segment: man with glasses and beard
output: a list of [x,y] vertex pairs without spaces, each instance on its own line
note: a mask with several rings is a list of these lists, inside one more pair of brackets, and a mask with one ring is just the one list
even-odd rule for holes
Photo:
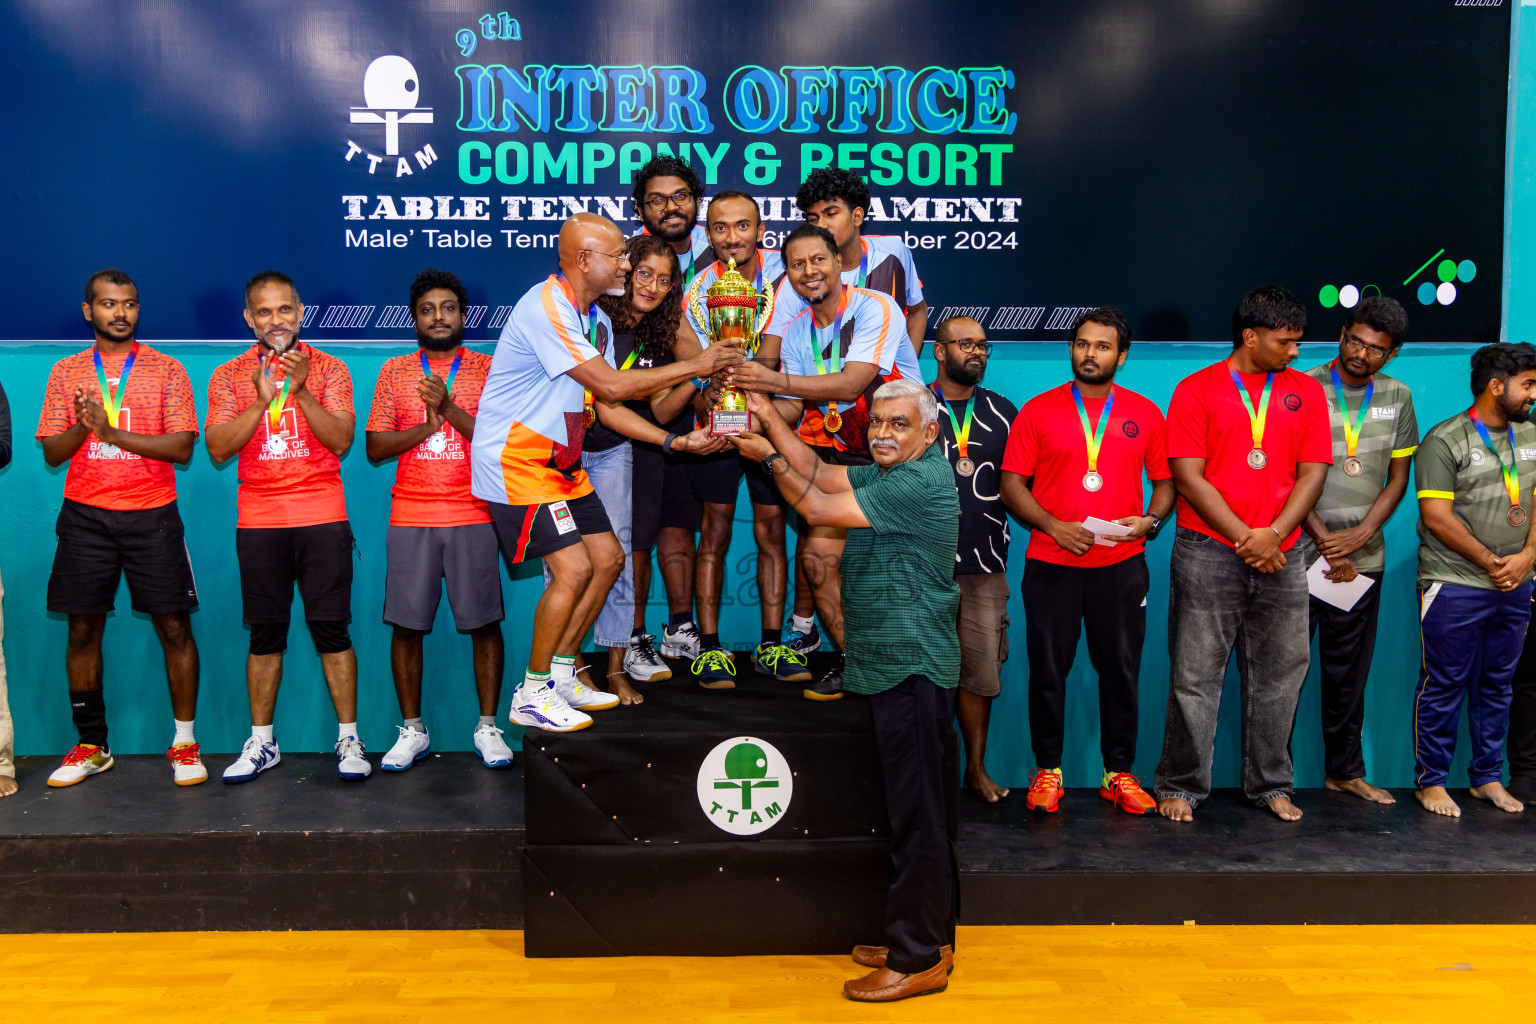
[[612,322],[596,301],[602,295],[624,296],[630,258],[621,231],[604,216],[582,213],[563,224],[558,245],[560,272],[531,287],[519,300],[500,337],[481,398],[471,456],[471,493],[487,502],[508,563],[540,558],[551,575],[534,612],[529,666],[512,699],[511,720],[520,725],[561,732],[586,728],[592,720],[584,711],[615,707],[620,697],[588,688],[575,675],[576,654],[625,563],[623,550],[580,462],[584,435],[597,418],[595,402],[614,403],[648,395],[695,376],[706,376],[744,357],[740,346],[720,344],[662,367],[619,369],[614,365]]
[[1419,802],[1433,813],[1457,818],[1461,810],[1445,789],[1454,755],[1462,708],[1465,702],[1473,754],[1468,769],[1471,796],[1512,814],[1525,806],[1500,784],[1514,675],[1531,616],[1532,568],[1536,561],[1536,516],[1531,515],[1536,477],[1536,426],[1528,422],[1536,394],[1536,349],[1528,344],[1497,343],[1480,348],[1471,358],[1472,407],[1431,428],[1418,449],[1415,466],[1420,517],[1419,573],[1422,663],[1414,704],[1415,780]]
[[473,746],[488,769],[510,766],[513,756],[495,722],[502,682],[505,649],[500,624],[504,616],[496,534],[487,505],[470,493],[470,449],[480,397],[492,357],[463,347],[466,290],[455,274],[429,268],[415,277],[408,295],[419,351],[386,360],[378,377],[366,429],[367,456],[374,461],[398,459],[386,545],[387,569],[383,618],[392,626],[391,665],[403,721],[397,741],[380,762],[385,771],[405,771],[431,752],[430,738],[421,716],[424,635],[433,627],[445,582],[457,630],[470,634],[480,718],[472,737]]
[[[1127,358],[1132,335],[1122,313],[1111,306],[1083,312],[1074,325],[1068,349],[1074,379],[1027,402],[1012,426],[1002,467],[1001,497],[1009,510],[1032,529],[1022,587],[1029,661],[1030,727],[1036,764],[1025,806],[1054,813],[1064,792],[1061,764],[1064,745],[1066,684],[1082,631],[1086,630],[1089,657],[1098,675],[1103,773],[1098,795],[1129,814],[1151,814],[1157,808],[1132,773],[1137,738],[1139,670],[1145,631],[1149,576],[1144,551],[1146,539],[1171,512],[1175,495],[1167,460],[1167,433],[1164,418],[1154,402],[1113,382]],[[1090,517],[1121,529],[1093,531],[1085,523]],[[1152,483],[1152,498],[1144,504],[1143,476]]]
[[272,723],[283,669],[295,583],[303,600],[306,620],[338,720],[337,762],[341,780],[363,780],[372,770],[356,727],[357,662],[349,634],[353,542],[339,470],[341,457],[351,446],[355,429],[352,380],[344,362],[298,340],[305,309],[289,276],[273,270],[253,276],[245,289],[245,320],[257,339],[252,349],[218,367],[210,379],[206,442],[210,456],[219,464],[238,455],[239,490],[236,541],[245,621],[250,629],[247,675],[252,731],[239,756],[223,773],[225,783],[249,782],[281,761]]
[[1409,326],[1406,314],[1397,300],[1373,295],[1348,311],[1336,359],[1306,372],[1319,381],[1328,397],[1334,459],[1315,509],[1307,515],[1297,549],[1308,569],[1322,556],[1328,565],[1326,578],[1342,583],[1364,574],[1375,582],[1348,611],[1314,597],[1310,599],[1310,624],[1318,637],[1326,788],[1387,805],[1396,802],[1390,793],[1367,782],[1362,746],[1366,686],[1373,658],[1386,547],[1381,531],[1406,492],[1419,432],[1408,385],[1379,371],[1396,356]]
[[199,656],[190,626],[190,612],[198,602],[178,507],[174,466],[189,462],[198,432],[192,389],[182,363],[135,340],[140,308],[136,284],[115,266],[89,276],[81,311],[94,330],[93,347],[57,362],[50,372],[36,436],[49,467],[69,463],[56,530],[58,543],[47,590],[47,611],[69,617],[65,664],[72,713],[79,741],[48,779],[49,787],[71,786],[112,766],[103,693],[102,636],[121,578],[126,575],[133,609],[150,617],[163,648],[176,734],[168,755],[174,783],[189,787],[208,779],[193,732],[199,684]]
[[989,803],[1009,794],[987,774],[984,761],[992,700],[1001,692],[1000,667],[1008,655],[1008,585],[1006,574],[1009,539],[1008,515],[999,498],[1001,470],[1010,430],[1018,411],[1005,397],[980,386],[992,350],[981,324],[968,316],[956,316],[939,323],[935,332],[936,377],[932,386],[939,404],[940,441],[953,470],[961,511],[955,578],[960,590],[958,632],[961,654],[957,712],[966,753],[964,785]]
[[671,155],[660,155],[647,162],[634,176],[633,197],[637,214],[643,225],[642,231],[667,243],[677,254],[680,270],[678,286],[685,291],[696,274],[715,260],[706,228],[698,223],[699,206],[704,192],[703,184],[689,165]]

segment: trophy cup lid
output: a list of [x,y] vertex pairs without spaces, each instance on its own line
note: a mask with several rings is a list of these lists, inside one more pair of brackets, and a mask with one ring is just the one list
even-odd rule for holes
[[707,292],[706,305],[710,310],[735,306],[757,308],[759,299],[755,287],[737,271],[734,259],[729,259],[726,270],[715,283],[710,286]]

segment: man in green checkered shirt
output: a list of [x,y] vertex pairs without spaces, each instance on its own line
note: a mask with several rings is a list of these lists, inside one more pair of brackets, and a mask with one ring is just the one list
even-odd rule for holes
[[943,761],[961,660],[956,625],[960,591],[953,577],[960,511],[950,465],[938,445],[938,410],[934,392],[917,381],[901,379],[882,384],[871,401],[868,437],[873,466],[826,465],[798,437],[767,396],[749,392],[749,407],[759,434],[741,434],[731,439],[746,457],[760,459],[784,497],[810,525],[849,528],[841,565],[846,653],[845,691],[868,695],[892,832],[892,879],[886,905],[885,946],[856,946],[854,960],[875,970],[844,985],[845,996],[856,1001],[887,1002],[944,989],[953,963],[954,899],[948,822],[958,789],[944,783]]
[[1429,430],[1414,461],[1420,516],[1419,579],[1422,656],[1420,678],[1414,701],[1415,780],[1418,800],[1433,813],[1458,817],[1461,811],[1446,789],[1464,703],[1473,753],[1468,768],[1471,795],[1514,814],[1524,807],[1501,783],[1514,675],[1531,615],[1532,574],[1536,559],[1536,500],[1536,426],[1529,421],[1536,394],[1536,349],[1528,344],[1497,343],[1480,348],[1471,358],[1472,407]]
[[1306,372],[1320,382],[1327,398],[1334,458],[1318,502],[1303,524],[1304,534],[1297,546],[1309,570],[1320,556],[1328,562],[1327,578],[1342,584],[1362,574],[1375,582],[1348,612],[1313,596],[1310,601],[1310,628],[1319,638],[1322,728],[1325,751],[1326,787],[1387,805],[1396,802],[1390,793],[1367,782],[1362,747],[1365,689],[1373,658],[1386,546],[1381,531],[1407,491],[1413,454],[1418,446],[1418,429],[1410,391],[1405,384],[1379,371],[1397,354],[1409,327],[1406,313],[1395,299],[1371,296],[1351,309],[1341,330],[1338,357]]

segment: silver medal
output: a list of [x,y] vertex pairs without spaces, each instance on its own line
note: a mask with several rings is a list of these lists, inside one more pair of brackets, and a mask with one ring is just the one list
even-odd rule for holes
[[1085,489],[1090,492],[1098,492],[1102,487],[1104,482],[1102,476],[1095,471],[1089,471],[1082,479],[1082,484]]
[[955,470],[961,477],[971,477],[975,472],[975,465],[973,461],[967,457],[960,457],[955,464]]
[[1263,449],[1255,448],[1248,453],[1247,462],[1250,467],[1256,470],[1261,470],[1265,468],[1267,464],[1267,457]]
[[1344,472],[1351,477],[1359,477],[1363,472],[1363,464],[1358,458],[1351,456],[1346,459],[1344,465]]
[[288,450],[289,446],[287,438],[280,434],[269,434],[265,445],[269,453],[276,455],[284,455]]
[[110,443],[100,442],[97,446],[97,454],[99,458],[112,459],[118,457],[120,450],[117,446]]
[[444,431],[439,431],[430,435],[425,442],[427,448],[430,452],[440,454],[447,450],[447,439]]

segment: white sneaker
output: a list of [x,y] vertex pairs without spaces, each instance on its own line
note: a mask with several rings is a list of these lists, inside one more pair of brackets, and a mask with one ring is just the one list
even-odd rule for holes
[[591,717],[571,707],[554,687],[547,685],[531,688],[525,683],[519,685],[513,695],[509,717],[512,722],[527,727],[534,727],[553,732],[569,732],[584,729],[592,724]]
[[223,771],[222,776],[225,783],[243,783],[252,780],[260,773],[273,767],[280,762],[280,753],[275,741],[264,742],[253,735],[245,742],[240,757]]
[[665,657],[694,660],[700,655],[700,636],[696,623],[688,622],[674,632],[669,626],[664,626],[661,654]]
[[654,644],[654,638],[647,633],[631,637],[623,661],[623,669],[630,678],[637,682],[664,681],[672,678],[672,672],[657,653]]
[[110,769],[114,763],[113,757],[106,748],[81,743],[75,746],[64,759],[60,767],[48,776],[47,785],[51,787],[65,787],[77,784],[88,776]]
[[551,679],[554,687],[561,697],[571,708],[585,711],[609,709],[620,704],[620,698],[615,694],[595,690],[587,686],[576,676]]
[[364,746],[358,737],[349,735],[339,740],[334,747],[338,760],[338,777],[344,780],[363,780],[371,774],[372,768],[371,763],[367,760]]
[[189,786],[201,784],[208,779],[208,772],[200,756],[200,746],[194,742],[173,745],[167,752],[169,764],[173,774],[173,782],[179,786]]
[[487,768],[500,768],[510,766],[513,762],[514,753],[503,739],[504,731],[488,723],[480,723],[473,734],[473,745]]
[[399,736],[397,740],[381,761],[380,767],[387,771],[406,771],[431,753],[430,740],[427,731],[398,726]]

